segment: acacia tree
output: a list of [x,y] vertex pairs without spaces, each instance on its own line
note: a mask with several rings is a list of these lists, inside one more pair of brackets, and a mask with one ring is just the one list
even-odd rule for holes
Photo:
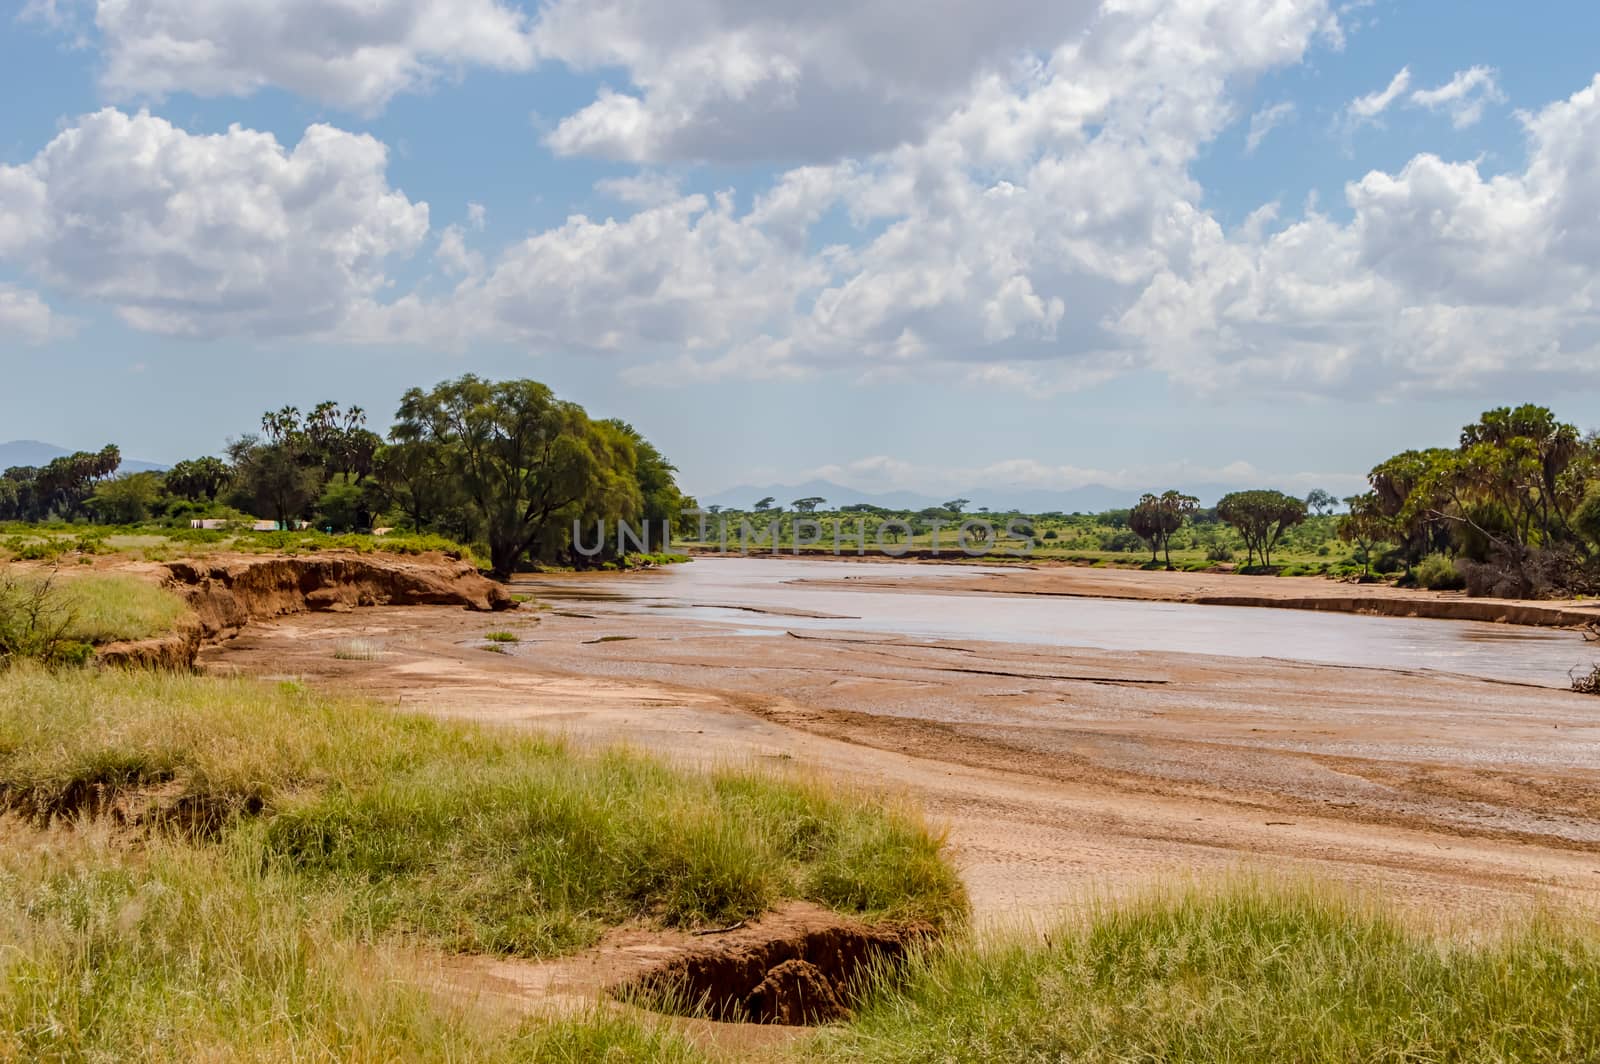
[[815,513],[818,508],[828,500],[822,497],[807,497],[800,499],[794,500],[791,505],[800,513]]
[[531,380],[489,382],[470,374],[428,390],[412,389],[403,396],[391,437],[396,442],[431,447],[461,488],[488,541],[492,572],[507,580],[533,546],[550,549],[559,522],[579,511],[586,499],[607,490],[606,480],[621,457],[576,404],[560,401],[547,386]]
[[1199,501],[1196,497],[1182,494],[1175,490],[1170,490],[1159,496],[1147,493],[1129,513],[1128,523],[1130,530],[1147,542],[1152,550],[1152,564],[1158,560],[1158,553],[1165,553],[1167,569],[1171,569],[1170,548],[1170,537],[1181,529],[1185,521],[1199,509]]
[[1338,501],[1331,493],[1323,489],[1318,488],[1310,491],[1307,495],[1305,501],[1308,510],[1318,516],[1327,516],[1332,514],[1337,507]]
[[1341,540],[1355,546],[1363,567],[1363,575],[1370,575],[1371,552],[1377,544],[1394,538],[1394,522],[1384,514],[1374,493],[1367,493],[1345,499],[1349,512],[1339,521],[1338,534]]
[[1259,553],[1263,565],[1271,566],[1270,554],[1285,531],[1303,522],[1307,516],[1305,502],[1280,492],[1269,490],[1253,490],[1232,493],[1223,497],[1217,507],[1218,518],[1236,529],[1244,539],[1247,547],[1247,566]]

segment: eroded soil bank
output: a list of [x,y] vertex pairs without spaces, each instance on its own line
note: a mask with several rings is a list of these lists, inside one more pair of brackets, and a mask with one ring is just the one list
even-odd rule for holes
[[330,552],[306,556],[228,556],[128,567],[184,597],[192,613],[173,634],[155,639],[107,645],[96,650],[102,664],[192,668],[203,645],[235,637],[250,624],[294,614],[313,612],[344,612],[363,606],[450,606],[484,613],[514,609],[517,604],[505,587],[486,578],[471,564],[436,554],[407,557],[391,555]]

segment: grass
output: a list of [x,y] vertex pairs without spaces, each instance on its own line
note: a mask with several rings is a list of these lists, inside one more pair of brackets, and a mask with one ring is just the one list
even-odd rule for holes
[[58,584],[62,606],[73,616],[67,634],[72,638],[94,645],[152,638],[172,632],[189,609],[180,597],[147,580],[120,574],[73,573],[62,576]]
[[[151,638],[173,632],[189,611],[182,598],[147,580],[128,575],[68,571],[54,574],[8,567],[0,571],[0,629],[55,634],[82,647]],[[40,607],[36,622],[28,622],[32,606]]]
[[1165,1061],[1415,1062],[1588,1061],[1600,1057],[1600,929],[1547,917],[1528,920],[1487,938],[1440,939],[1413,930],[1379,908],[1312,887],[1274,888],[1245,884],[1214,892],[1190,890],[1098,912],[1084,922],[1059,928],[1045,939],[946,943],[914,961],[904,981],[878,989],[850,1025],[812,1047],[814,1057],[831,1062],[994,1061]]
[[341,913],[328,897],[307,897],[294,877],[259,869],[247,846],[197,847],[158,837],[134,849],[104,824],[40,832],[11,822],[0,822],[0,1020],[0,1060],[151,1061],[227,1060],[302,1061],[479,1060],[542,1062],[692,1060],[694,1051],[664,1026],[597,1013],[557,1022],[512,1021],[445,1001],[423,989],[417,958],[400,950],[360,942],[341,931]]
[[492,631],[487,633],[484,638],[489,642],[503,644],[512,644],[520,642],[520,636],[516,633],[508,631]]
[[383,653],[382,649],[375,643],[368,640],[355,639],[340,642],[336,646],[332,655],[336,660],[353,661],[374,661],[379,659]]
[[915,815],[806,783],[751,772],[683,773],[636,755],[579,755],[552,741],[397,714],[358,703],[322,697],[297,686],[157,674],[52,673],[23,667],[0,677],[0,806],[37,823],[90,810],[118,809],[141,825],[245,848],[262,870],[292,879],[340,912],[343,925],[358,937],[400,935],[448,949],[541,957],[587,947],[608,927],[640,918],[676,927],[753,917],[784,898],[804,898],[848,912],[947,920],[963,910],[962,887],[940,856],[940,844]]

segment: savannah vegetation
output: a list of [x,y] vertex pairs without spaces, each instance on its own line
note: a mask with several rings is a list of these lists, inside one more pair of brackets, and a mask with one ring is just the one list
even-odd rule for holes
[[459,953],[545,958],[589,946],[606,928],[633,921],[678,927],[719,926],[755,915],[786,898],[806,898],[848,913],[960,923],[966,901],[936,837],[913,812],[795,777],[748,771],[685,772],[627,753],[578,753],[553,740],[423,719],[285,684],[155,673],[99,673],[19,665],[0,681],[0,1059],[591,1059],[587,1053],[620,1045],[623,1059],[665,1059],[688,1050],[668,1035],[602,1016],[552,1025],[486,1023],[423,992],[427,958]]
[[[614,534],[619,521],[649,533],[634,550],[659,553],[684,509],[693,506],[676,485],[676,469],[635,429],[623,421],[594,419],[535,380],[493,382],[470,376],[407,392],[386,436],[370,430],[365,411],[325,401],[304,414],[295,406],[265,413],[257,430],[230,440],[225,455],[182,460],[166,472],[117,473],[121,457],[115,446],[56,459],[43,467],[14,467],[0,474],[0,522],[19,523],[0,542],[13,557],[44,556],[70,535],[72,548],[109,546],[109,536],[73,533],[85,523],[126,533],[185,530],[195,518],[224,521],[236,541],[261,520],[286,533],[312,533],[286,542],[316,545],[315,530],[332,537],[384,527],[482,558],[501,579],[530,564],[616,565],[631,547]],[[589,552],[575,550],[574,524],[597,529],[602,521],[613,532]]]

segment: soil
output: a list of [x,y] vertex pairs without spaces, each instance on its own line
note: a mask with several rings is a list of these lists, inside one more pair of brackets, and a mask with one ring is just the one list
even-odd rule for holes
[[100,664],[178,669],[193,667],[201,646],[235,637],[250,623],[306,612],[347,612],[355,608],[383,605],[455,606],[482,613],[515,609],[517,605],[505,587],[486,578],[471,564],[439,554],[404,556],[336,551],[304,556],[217,555],[202,561],[181,561],[160,565],[131,565],[126,567],[183,595],[193,615],[171,636],[96,648]]

